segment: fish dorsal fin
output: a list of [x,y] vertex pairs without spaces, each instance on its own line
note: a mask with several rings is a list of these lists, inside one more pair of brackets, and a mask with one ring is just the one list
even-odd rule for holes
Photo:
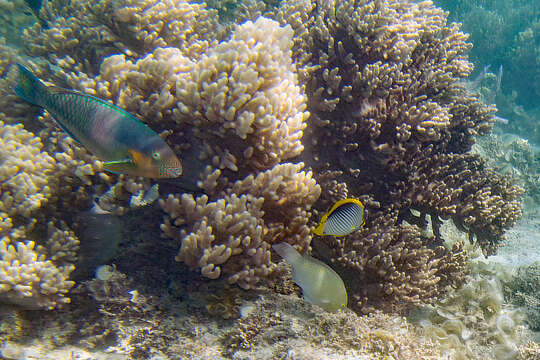
[[357,205],[361,207],[362,211],[364,211],[364,206],[362,202],[360,200],[352,198],[347,198],[338,201],[334,204],[328,212],[327,215],[329,216],[337,209],[341,206],[345,204],[352,203]]
[[337,275],[337,274],[329,265],[322,261],[316,258],[315,258],[308,254],[302,254],[303,258],[307,261],[309,261],[328,270],[329,272]]
[[101,99],[92,95],[86,94],[78,91],[66,89],[56,86],[52,86],[47,88],[51,94],[68,94],[75,95],[88,98],[114,110],[126,116],[131,119],[138,120],[135,116],[120,107],[117,106],[111,102]]
[[[73,95],[87,98],[99,103],[120,113],[130,119],[139,120],[131,114],[119,107],[109,102],[91,95],[72,90],[70,90],[55,86],[50,86],[46,88],[50,94],[55,95]],[[72,132],[68,130],[65,126],[58,121],[56,121],[59,127],[71,137],[75,141],[81,145],[81,141],[77,139]]]

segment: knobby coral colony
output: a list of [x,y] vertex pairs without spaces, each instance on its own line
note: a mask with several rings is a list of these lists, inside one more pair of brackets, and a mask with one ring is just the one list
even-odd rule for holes
[[[353,309],[368,312],[375,307],[391,310],[410,303],[429,302],[463,278],[467,256],[460,242],[446,249],[438,229],[441,219],[450,218],[489,254],[495,251],[505,231],[520,217],[520,188],[485,168],[482,160],[468,153],[476,135],[489,132],[495,111],[467,92],[461,82],[473,70],[465,55],[471,46],[457,24],[446,24],[446,14],[429,2],[385,1],[333,1],[283,0],[276,9],[253,0],[231,10],[239,25],[219,21],[216,10],[186,0],[98,0],[82,1],[52,0],[43,2],[39,22],[25,31],[24,52],[31,57],[29,67],[39,78],[110,101],[142,119],[163,136],[185,166],[182,179],[203,190],[204,194],[161,193],[160,204],[166,215],[161,226],[163,234],[181,246],[176,258],[211,279],[224,278],[247,289],[272,272],[277,258],[270,245],[286,241],[302,251],[310,248],[313,225],[336,199],[359,198],[367,207],[366,227],[345,237],[323,239],[333,250],[333,261],[342,267]],[[103,164],[54,128],[47,113],[36,122],[30,107],[12,95],[15,62],[29,63],[0,43],[0,63],[3,121],[7,124],[22,122],[35,136],[16,125],[3,125],[21,143],[0,142],[2,165],[0,297],[5,300],[22,300],[36,307],[52,307],[65,302],[74,257],[54,256],[75,248],[76,238],[68,228],[78,225],[70,214],[90,206],[93,196],[104,196],[117,214],[126,211],[130,195],[151,187],[146,179],[103,173]],[[53,216],[64,229],[56,246],[49,246],[44,232],[31,231]],[[41,186],[41,168],[52,182]],[[29,277],[34,282],[30,290],[19,284]],[[431,221],[433,236],[426,235],[427,214]],[[28,276],[23,271],[23,263],[34,269]],[[12,151],[27,146],[31,151]]]

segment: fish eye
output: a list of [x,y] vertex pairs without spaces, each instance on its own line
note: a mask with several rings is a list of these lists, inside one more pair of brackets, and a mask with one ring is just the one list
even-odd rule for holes
[[152,154],[153,159],[158,160],[162,157],[161,156],[159,152],[158,151],[154,151]]

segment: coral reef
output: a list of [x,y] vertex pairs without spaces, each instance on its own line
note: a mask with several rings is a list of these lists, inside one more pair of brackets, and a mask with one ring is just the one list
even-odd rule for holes
[[[31,118],[37,113],[30,105],[20,103],[7,107],[7,103],[17,98],[10,94],[2,97],[3,106],[0,115],[0,161],[1,165],[0,206],[0,238],[3,246],[0,252],[0,269],[2,273],[0,299],[29,308],[52,308],[70,301],[66,294],[74,284],[69,278],[77,258],[79,240],[74,231],[78,229],[78,211],[89,208],[92,203],[92,197],[106,192],[114,194],[111,209],[121,214],[128,209],[130,197],[149,185],[148,181],[137,181],[121,176],[117,177],[103,173],[102,164],[64,134],[55,129],[50,115],[46,114],[38,120]],[[1,65],[3,93],[13,86],[14,80],[13,64],[21,60],[17,53],[6,51],[9,55]],[[18,116],[27,112],[23,117]]]
[[[399,316],[377,312],[360,316],[348,310],[336,313],[321,312],[319,308],[294,296],[276,294],[274,290],[262,288],[255,292],[192,279],[189,271],[175,275],[175,282],[179,292],[164,287],[168,281],[154,282],[150,272],[141,272],[137,278],[120,272],[113,266],[105,265],[92,280],[83,282],[73,291],[71,304],[54,312],[23,311],[5,307],[0,308],[0,355],[12,359],[61,359],[73,357],[84,359],[162,359],[173,358],[222,359],[241,358],[274,359],[285,355],[299,359],[387,358],[392,359],[460,359],[467,347],[472,355],[463,359],[498,359],[492,351],[507,337],[507,341],[514,341],[519,331],[519,316],[501,303],[500,281],[494,279],[492,267],[479,266],[481,275],[473,279],[446,302],[443,309],[425,310],[422,315],[430,314],[430,323],[424,321],[422,328]],[[537,351],[532,342],[513,349],[524,359],[533,359]],[[235,315],[228,319],[223,319],[221,309],[230,305]],[[510,322],[500,314],[507,314],[517,320],[515,328],[509,327]],[[215,307],[217,297],[224,303],[224,307]],[[450,318],[461,319],[462,325],[457,321],[446,321]],[[435,330],[426,334],[429,325]],[[430,340],[430,334],[438,338]]]
[[[34,37],[33,41],[25,43],[28,52],[35,56],[44,56],[61,67],[94,76],[99,74],[99,68],[104,58],[111,55],[124,54],[129,57],[142,56],[158,47],[172,46],[184,49],[186,54],[197,55],[217,38],[216,19],[213,12],[204,10],[204,5],[178,0],[163,2],[155,0],[113,2],[108,0],[76,1],[55,0],[45,2],[40,12],[41,17],[47,25],[46,29],[38,23],[26,31],[26,35]],[[78,82],[74,80],[70,85],[76,86]]]
[[[2,213],[2,218],[13,217],[17,215],[30,219],[30,214],[43,205],[51,198],[56,187],[57,180],[53,173],[56,163],[54,159],[46,153],[41,151],[43,146],[38,138],[31,133],[23,129],[23,125],[7,125],[0,121],[0,129],[1,173],[0,177],[2,190],[0,204],[0,209]],[[2,233],[10,228],[2,227]]]
[[[457,24],[446,24],[445,13],[428,2],[360,2],[290,1],[282,3],[275,16],[283,24],[289,23],[295,32],[293,54],[301,81],[305,84],[311,118],[303,140],[305,149],[300,157],[323,177],[324,186],[321,199],[315,206],[319,213],[332,201],[324,197],[356,197],[367,201],[368,220],[365,229],[347,237],[322,239],[335,251],[332,260],[359,275],[355,307],[365,312],[374,309],[369,299],[383,299],[390,308],[417,301],[429,301],[443,292],[446,285],[456,285],[464,273],[466,254],[460,245],[450,248],[436,248],[446,239],[441,239],[438,228],[442,219],[450,218],[490,255],[503,241],[503,234],[521,215],[520,196],[524,190],[507,179],[488,170],[481,159],[469,153],[475,135],[489,133],[493,120],[494,108],[485,105],[461,83],[473,69],[466,56],[470,46]],[[427,214],[431,220],[433,238],[421,237],[416,227],[425,228]],[[407,220],[414,227],[403,227],[402,220]],[[458,266],[448,266],[448,262],[455,259]],[[411,216],[413,210],[420,211],[419,216]],[[449,281],[438,282],[443,277]]]
[[379,309],[390,311],[402,311],[411,304],[432,301],[443,294],[447,286],[454,286],[463,278],[468,257],[462,242],[455,243],[448,249],[438,244],[434,236],[425,236],[416,226],[406,225],[393,226],[398,217],[395,211],[389,215],[378,212],[373,214],[377,220],[368,228],[349,236],[344,240],[336,240],[330,243],[336,253],[337,260],[346,267],[345,280],[353,299],[352,306],[366,313]]
[[[376,309],[403,310],[409,303],[430,302],[464,279],[467,252],[460,242],[447,247],[440,230],[442,219],[450,219],[488,254],[494,253],[503,239],[503,232],[519,219],[521,187],[487,169],[482,160],[469,152],[476,136],[491,131],[494,110],[469,93],[462,81],[473,71],[466,55],[471,46],[457,24],[446,22],[446,14],[429,2],[288,0],[276,3],[249,2],[232,6],[238,25],[217,15],[224,10],[185,0],[103,0],[81,1],[52,0],[44,3],[39,15],[41,21],[25,31],[24,51],[31,59],[21,59],[38,75],[54,84],[79,90],[111,101],[140,118],[163,136],[183,161],[185,173],[178,182],[163,186],[159,203],[165,214],[161,228],[163,236],[180,248],[176,259],[212,280],[224,276],[227,282],[250,290],[275,269],[270,245],[285,241],[302,251],[309,251],[316,217],[336,198],[356,197],[365,202],[369,218],[365,228],[344,238],[325,238],[321,241],[332,249],[332,260],[348,280],[355,310],[370,312]],[[72,214],[96,204],[104,211],[124,215],[130,208],[130,199],[151,188],[151,181],[104,173],[101,162],[55,128],[47,112],[36,120],[30,117],[18,120],[42,142],[42,153],[54,160],[55,184],[36,222],[44,230],[47,216],[57,218],[62,231],[78,230],[80,219]],[[73,260],[75,249],[68,240],[46,255]],[[12,55],[4,66],[5,87],[14,85],[13,63],[22,60]],[[13,120],[33,107],[13,98],[17,107],[6,116]],[[428,216],[432,235],[424,235]],[[36,238],[34,243],[45,246],[46,238]]]
[[206,194],[195,199],[191,195],[185,194],[180,198],[171,195],[165,200],[160,201],[162,207],[168,215],[161,227],[167,236],[180,240],[182,245],[176,260],[183,261],[190,267],[200,267],[202,275],[211,278],[218,278],[222,272],[228,274],[228,283],[237,283],[244,288],[252,288],[262,278],[269,274],[274,265],[270,260],[270,245],[282,238],[291,240],[303,248],[308,248],[311,236],[307,224],[309,206],[319,197],[320,189],[312,178],[310,173],[300,172],[303,165],[282,164],[254,177],[250,176],[233,184],[229,194],[214,202],[209,202]]
[[[249,358],[341,359],[349,358],[430,359],[472,357],[482,353],[496,359],[535,353],[532,345],[520,344],[522,315],[503,303],[500,280],[479,264],[468,276],[470,256],[476,247],[491,255],[501,246],[505,232],[521,215],[520,197],[524,189],[489,168],[480,156],[471,152],[476,136],[490,132],[495,108],[484,104],[482,94],[471,94],[464,81],[473,70],[466,56],[471,46],[457,24],[447,23],[446,14],[428,1],[337,1],[315,0],[195,2],[184,0],[44,0],[37,22],[15,38],[25,41],[20,51],[0,38],[0,301],[19,305],[19,309],[0,308],[0,355],[7,358],[110,358],[127,359],[193,358],[204,359]],[[159,194],[152,180],[105,173],[101,162],[57,128],[51,116],[12,95],[18,61],[47,82],[104,98],[133,113],[163,136],[182,160],[185,174],[173,182],[159,182]],[[287,267],[277,262],[270,245],[283,242],[330,262],[346,283],[352,309],[330,315],[300,299]],[[356,197],[366,205],[366,227],[345,237],[323,237],[312,243],[312,229],[318,218],[335,200]],[[82,241],[97,223],[107,231],[105,218],[86,222],[91,207],[116,218],[114,235],[96,242],[114,241],[112,248],[95,248]],[[123,249],[89,281],[86,274],[72,280],[87,252],[114,252],[117,246]],[[534,189],[536,179],[520,176],[514,169],[530,173],[532,150],[526,159],[517,154],[524,144],[511,140],[507,160],[528,189]],[[425,303],[421,329],[395,314]],[[140,207],[140,202],[150,188],[159,201]],[[528,301],[521,286],[516,301]],[[56,308],[55,312],[26,311]]]
[[54,173],[56,161],[46,153],[41,151],[43,146],[38,138],[31,133],[23,129],[22,125],[7,125],[0,121],[0,195],[0,299],[23,306],[34,308],[53,308],[56,304],[70,302],[65,296],[74,283],[67,279],[74,268],[72,262],[76,259],[74,254],[78,245],[78,240],[74,234],[68,230],[63,232],[54,227],[54,222],[50,221],[48,226],[47,243],[39,247],[27,237],[36,225],[35,215],[53,196],[58,184]]
[[[203,275],[212,278],[218,278],[223,270],[216,266],[227,262],[223,267],[230,283],[236,283],[245,288],[253,287],[261,277],[267,276],[272,269],[269,245],[284,238],[304,249],[309,246],[311,235],[307,225],[310,207],[319,196],[320,190],[309,172],[301,171],[303,164],[282,163],[287,159],[299,155],[304,148],[300,141],[307,116],[304,97],[300,92],[290,55],[292,33],[288,27],[281,28],[273,21],[262,18],[253,23],[249,21],[235,29],[230,39],[209,50],[198,63],[187,64],[176,76],[176,97],[179,101],[173,115],[181,126],[191,125],[195,137],[202,141],[202,157],[211,163],[202,174],[199,184],[208,194],[195,199],[190,195],[171,195],[160,204],[168,215],[162,228],[167,236],[180,240],[182,245],[177,259],[193,267],[200,267]],[[260,59],[260,53],[272,55]],[[185,223],[188,228],[179,230]],[[176,61],[184,61],[179,55]]]
[[[208,31],[217,27],[212,21],[212,13],[199,5],[178,1],[162,5],[175,9],[183,9],[185,20],[175,28],[174,38],[162,39],[159,29],[134,15],[136,8],[100,1],[96,15],[64,26],[65,9],[58,9],[56,17],[48,19],[51,28],[42,31],[37,24],[30,32],[35,32],[36,40],[27,49],[34,55],[42,55],[45,46],[51,59],[64,70],[52,77],[70,86],[112,100],[129,111],[155,122],[157,126],[167,130],[178,152],[203,159],[209,166],[186,171],[196,182],[197,178],[211,199],[197,201],[225,204],[240,199],[255,204],[250,221],[246,223],[243,243],[247,250],[235,249],[241,239],[233,239],[231,235],[238,235],[241,229],[233,228],[228,245],[229,251],[246,259],[246,263],[230,261],[224,272],[233,274],[229,281],[250,287],[270,270],[269,240],[290,235],[302,248],[309,244],[309,231],[307,225],[309,207],[318,196],[318,188],[309,173],[300,172],[301,165],[278,165],[283,160],[299,155],[303,148],[300,140],[308,113],[304,111],[305,99],[297,82],[290,54],[291,32],[289,28],[280,28],[275,22],[262,18],[255,23],[249,22],[235,29],[230,39],[219,44],[201,39],[207,38],[198,29],[206,18]],[[184,260],[189,251],[188,241],[198,250],[186,262],[191,266],[199,264],[206,276],[218,277],[221,271],[212,267],[228,260],[229,256],[220,237],[213,245],[209,238],[213,227],[224,227],[217,212],[218,217],[201,228],[184,231],[185,242],[177,259]],[[70,34],[86,23],[92,24],[94,31],[104,33],[110,38],[116,36],[125,40],[125,47],[133,50],[122,55],[111,55],[102,43],[99,47],[103,53],[90,55],[81,53],[87,47],[83,46],[68,58],[64,56],[66,43],[50,39],[56,32]],[[130,23],[129,34],[111,33],[98,15],[100,10],[114,5],[117,21]],[[152,34],[156,41],[146,42],[134,36],[142,30]],[[99,69],[83,64],[82,59],[103,59]],[[289,202],[280,200],[288,193],[298,191],[303,185],[305,189]],[[204,249],[210,246],[215,248],[214,255],[206,254],[206,261],[198,262]],[[145,6],[165,16],[166,10],[149,1]],[[246,191],[253,179],[255,174],[261,190]],[[166,207],[167,212],[176,211],[170,224],[185,212],[174,210],[174,203]],[[280,211],[292,216],[285,222],[275,217]],[[45,9],[50,13],[61,4],[50,2]],[[166,234],[178,240],[178,230],[168,229]],[[263,212],[255,209],[262,206],[268,222],[263,227],[261,219]],[[279,189],[280,179],[295,187]],[[170,18],[162,18],[159,23],[170,23]],[[170,16],[181,18],[174,10]],[[302,202],[290,206],[296,198]],[[258,174],[267,168],[268,175]],[[261,197],[265,198],[266,204],[261,205]],[[261,53],[274,55],[261,57]],[[229,207],[230,216],[235,211]],[[263,231],[266,239],[262,241]]]

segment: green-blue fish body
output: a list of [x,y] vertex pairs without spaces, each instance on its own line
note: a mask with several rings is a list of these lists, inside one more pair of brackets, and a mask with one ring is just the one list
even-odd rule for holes
[[105,168],[110,171],[157,178],[174,177],[181,175],[181,165],[175,154],[160,136],[134,116],[113,104],[92,96],[56,87],[48,87],[23,66],[19,64],[19,82],[15,89],[16,93],[27,101],[44,108],[53,116],[59,126],[75,140],[84,146],[92,153],[106,163]]

